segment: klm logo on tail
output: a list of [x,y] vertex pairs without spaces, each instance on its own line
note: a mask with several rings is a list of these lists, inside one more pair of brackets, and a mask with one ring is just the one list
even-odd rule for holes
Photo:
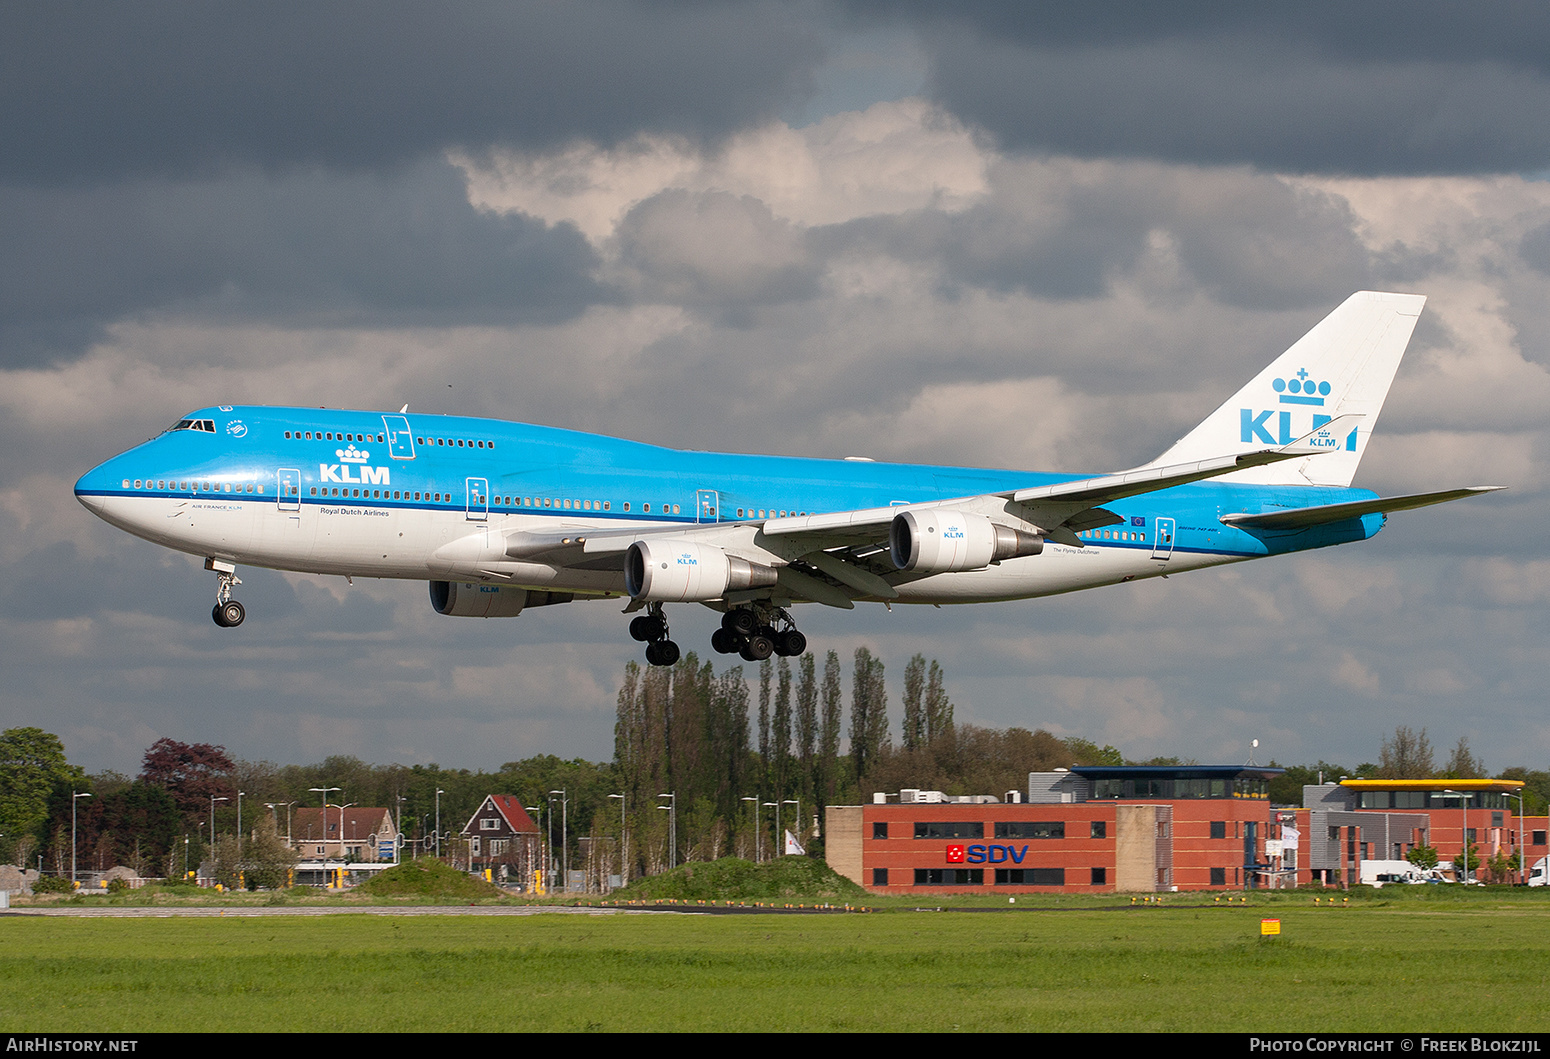
[[[1240,408],[1240,442],[1245,443],[1262,443],[1268,445],[1288,445],[1309,431],[1317,431],[1335,417],[1314,412],[1309,427],[1294,431],[1292,411],[1272,409],[1261,411],[1250,408]],[[1322,407],[1331,392],[1331,384],[1327,381],[1315,381],[1305,369],[1300,369],[1291,379],[1273,379],[1272,387],[1279,396],[1278,403]],[[1340,439],[1320,432],[1308,441],[1313,446],[1333,449],[1341,446]],[[1344,440],[1343,448],[1350,453],[1356,451],[1357,428],[1353,428]],[[1272,416],[1275,431],[1272,435]]]

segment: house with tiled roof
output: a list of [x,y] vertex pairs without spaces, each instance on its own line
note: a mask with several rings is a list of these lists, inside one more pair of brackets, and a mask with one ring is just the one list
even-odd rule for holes
[[476,871],[488,871],[491,881],[528,892],[535,887],[535,876],[542,865],[543,854],[540,830],[516,797],[508,795],[489,795],[470,818],[461,833],[468,840],[472,865]]
[[393,861],[397,847],[398,831],[387,808],[348,806],[342,809],[330,805],[326,810],[319,808],[296,808],[292,816],[290,844],[303,860],[333,859],[355,862]]

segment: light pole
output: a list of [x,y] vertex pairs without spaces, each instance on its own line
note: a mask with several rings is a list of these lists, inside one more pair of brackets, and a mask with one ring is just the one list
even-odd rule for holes
[[91,792],[72,792],[72,857],[71,880],[73,885],[76,881],[77,871],[77,817],[76,808],[78,799],[82,797],[91,797]]
[[762,835],[759,829],[759,812],[760,798],[745,796],[740,799],[745,802],[752,802],[754,809],[754,827],[756,843],[755,858],[755,863],[762,863]]
[[568,792],[564,789],[552,790],[548,793],[552,802],[553,795],[560,795],[562,810],[562,892],[569,892],[568,850]]
[[[548,859],[547,855],[544,851],[543,835],[540,835],[537,852],[529,861],[536,860],[537,854],[542,854],[544,867],[540,875],[539,886],[547,892],[545,881],[547,877]],[[535,826],[542,827],[543,815],[543,807],[539,805],[523,807],[534,819]]]
[[242,856],[242,798],[246,795],[244,791],[239,790],[237,793],[237,844],[238,862],[240,867]]
[[669,811],[670,829],[670,869],[676,868],[676,792],[659,794],[659,798],[669,798],[669,805],[665,806],[660,805],[656,808]]
[[[787,799],[781,804],[791,804],[796,806],[796,813],[797,827],[800,833],[802,826],[802,818],[800,808],[800,799]],[[784,841],[785,841],[784,832],[781,837],[783,855],[785,848]]]
[[395,837],[394,864],[399,863],[401,859],[400,851],[403,843],[402,812],[403,804],[406,799],[404,795],[396,795],[397,811],[397,820],[395,826],[397,833]]
[[440,858],[440,841],[441,837],[440,818],[440,796],[446,792],[438,787],[435,793],[435,816],[436,822],[435,845],[435,854],[438,859]]
[[620,799],[621,805],[621,886],[628,886],[628,857],[626,803],[626,797],[624,793],[608,795],[609,799]]
[[1462,871],[1456,870],[1455,874],[1461,884],[1469,882],[1470,866],[1469,843],[1467,821],[1467,811],[1468,799],[1472,796],[1472,792],[1464,792],[1445,789],[1444,793],[1458,796],[1461,801],[1462,816],[1461,835],[1461,853]]
[[327,858],[327,822],[326,818],[328,805],[327,794],[333,792],[342,792],[342,788],[334,787],[308,788],[309,792],[320,793],[322,806],[322,833],[321,837],[323,852],[320,858],[322,865],[323,886],[327,888],[326,862]]
[[211,795],[211,805],[210,828],[211,837],[210,841],[211,849],[212,865],[214,856],[215,840],[215,802],[229,800],[227,796],[218,796]]
[[1520,806],[1520,813],[1519,840],[1518,844],[1519,860],[1520,884],[1526,885],[1528,881],[1526,870],[1525,853],[1525,841],[1532,833],[1526,830],[1528,824],[1525,813],[1524,788],[1519,788],[1518,795]]

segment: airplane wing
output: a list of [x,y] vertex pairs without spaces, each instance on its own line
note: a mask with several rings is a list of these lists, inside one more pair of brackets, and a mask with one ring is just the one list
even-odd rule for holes
[[[1120,521],[1118,517],[1100,510],[1103,504],[1136,495],[1162,490],[1284,460],[1300,458],[1318,452],[1294,445],[1164,467],[1145,467],[1104,476],[1004,492],[897,506],[766,520],[762,533],[771,539],[809,537],[836,541],[876,540],[885,544],[889,527],[901,512],[948,508],[1011,514],[1031,524],[1040,534],[1075,547],[1083,547],[1075,532]],[[1079,518],[1091,511],[1096,517]]]
[[1234,513],[1221,516],[1220,521],[1225,524],[1244,528],[1277,531],[1299,530],[1376,513],[1387,513],[1418,508],[1470,497],[1506,488],[1502,486],[1477,486],[1430,493],[1259,513]]
[[[637,541],[667,540],[700,542],[739,556],[776,555],[784,562],[777,568],[778,585],[790,596],[848,609],[860,598],[890,600],[898,597],[896,585],[930,574],[898,570],[889,557],[890,529],[900,514],[950,510],[988,518],[1014,535],[1022,547],[1037,550],[1045,539],[1081,548],[1081,531],[1121,522],[1120,517],[1101,507],[1105,503],[1315,453],[1300,440],[1292,445],[1162,467],[1144,467],[1103,476],[1029,488],[903,505],[741,522],[630,528],[617,531],[580,529],[539,534],[519,532],[506,535],[503,558],[536,561],[574,569],[618,569],[625,553]],[[767,588],[727,593],[727,603],[769,594]]]

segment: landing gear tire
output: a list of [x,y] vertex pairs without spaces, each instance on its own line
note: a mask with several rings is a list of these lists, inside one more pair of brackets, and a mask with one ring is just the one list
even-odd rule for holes
[[245,619],[245,608],[241,603],[235,600],[228,600],[222,603],[217,603],[212,610],[212,618],[217,625],[224,628],[233,628],[242,624]]
[[680,649],[670,638],[667,620],[661,603],[652,603],[646,614],[637,617],[631,621],[630,630],[632,637],[639,641],[647,641],[645,654],[648,664],[659,667],[673,666],[680,658]]
[[724,628],[718,628],[711,635],[711,646],[718,654],[733,654],[739,650],[738,640],[736,636]]
[[748,638],[740,653],[746,661],[754,662],[766,660],[774,651],[774,642],[760,633]]
[[776,654],[786,657],[793,657],[802,655],[806,651],[807,641],[805,636],[793,627],[777,634],[774,639],[774,650]]
[[746,637],[754,634],[758,626],[758,617],[752,609],[745,607],[736,607],[726,612],[722,619],[722,629],[738,637]]
[[647,645],[646,656],[648,663],[654,666],[664,667],[674,665],[680,657],[680,650],[674,641],[665,639],[651,642]]

